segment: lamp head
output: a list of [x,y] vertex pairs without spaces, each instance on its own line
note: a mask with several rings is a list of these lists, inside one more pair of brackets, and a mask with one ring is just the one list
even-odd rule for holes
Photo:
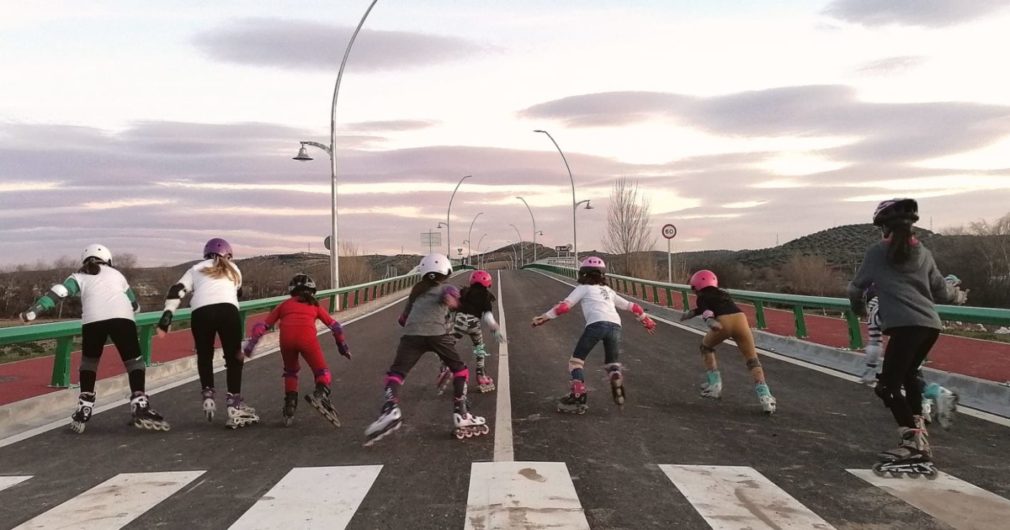
[[593,208],[588,200],[586,202],[585,209],[589,210],[590,209],[594,209],[594,206]]
[[546,135],[546,131],[544,130],[537,129],[532,132],[539,133],[545,133]]
[[314,159],[308,155],[307,150],[303,143],[300,148],[296,157],[293,157],[293,160],[304,161],[310,161]]

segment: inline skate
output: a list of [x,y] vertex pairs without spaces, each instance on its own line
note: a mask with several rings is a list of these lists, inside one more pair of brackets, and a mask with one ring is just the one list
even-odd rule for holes
[[[476,371],[478,386],[481,393],[486,393],[494,391],[496,389],[494,381],[491,377],[486,374],[485,358],[482,356],[478,356],[476,363]],[[475,348],[475,354],[477,353]],[[483,349],[482,345],[480,348]]]
[[588,409],[586,388],[584,382],[579,380],[571,380],[571,390],[569,394],[561,398],[557,403],[557,412],[576,414],[584,414]]
[[76,411],[72,414],[70,426],[71,430],[77,434],[81,434],[85,431],[86,425],[92,416],[96,398],[95,392],[80,392]]
[[310,403],[319,413],[336,427],[340,427],[341,425],[338,415],[330,400],[330,388],[323,383],[317,383],[315,391],[311,394],[305,396],[306,401]]
[[491,431],[484,417],[475,416],[468,412],[465,397],[456,400],[453,415],[453,434],[456,439],[460,440],[467,438],[476,437],[488,434]]
[[130,400],[133,418],[131,424],[138,429],[168,431],[170,427],[169,423],[159,414],[150,407],[148,396],[143,392],[135,392]]
[[365,431],[366,438],[365,447],[370,446],[399,428],[402,424],[402,414],[400,408],[395,402],[387,401],[384,405],[381,413],[378,419],[368,426]]
[[936,478],[938,473],[931,459],[931,452],[928,442],[924,419],[920,416],[915,416],[915,428],[899,427],[898,431],[901,441],[897,447],[883,452],[879,455],[879,460],[872,468],[873,472],[879,476],[887,476],[896,477],[907,476],[913,478],[924,476],[931,479]]
[[625,389],[622,372],[619,369],[610,371],[609,379],[614,403],[619,406],[623,407],[625,400]]
[[204,388],[202,391],[202,408],[208,422],[212,422],[216,413],[215,390],[214,388]]
[[775,397],[773,397],[767,384],[765,383],[759,383],[754,387],[764,414],[770,415],[775,413],[777,405],[777,401]]
[[706,371],[706,381],[700,385],[701,391],[700,393],[701,397],[713,399],[721,399],[722,385],[720,372],[718,370]]
[[298,404],[298,392],[286,392],[285,394],[284,403],[282,411],[283,422],[285,426],[291,426],[293,423]]
[[257,423],[261,420],[254,409],[246,405],[240,394],[236,394],[228,393],[226,397],[228,419],[227,420],[225,426],[230,429],[236,429]]

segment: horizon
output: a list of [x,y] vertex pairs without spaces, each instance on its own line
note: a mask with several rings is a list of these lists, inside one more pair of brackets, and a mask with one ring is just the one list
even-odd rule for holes
[[[339,241],[355,244],[361,254],[423,253],[420,236],[445,221],[448,200],[461,176],[474,175],[460,186],[451,209],[452,246],[484,236],[484,248],[534,239],[528,203],[545,248],[572,243],[572,190],[563,161],[552,143],[534,129],[547,129],[564,152],[572,172],[577,200],[591,199],[593,210],[578,210],[578,249],[602,250],[610,188],[619,176],[637,180],[651,205],[656,247],[665,247],[658,228],[670,221],[678,226],[673,252],[761,249],[839,225],[867,223],[878,200],[904,196],[919,199],[922,227],[937,232],[1007,215],[1010,194],[1010,74],[993,74],[992,51],[1010,47],[1008,3],[943,0],[926,4],[872,0],[689,2],[576,0],[561,6],[521,0],[502,5],[464,4],[442,0],[408,3],[379,0],[358,36],[344,72],[337,111]],[[283,6],[198,3],[176,0],[152,6],[114,0],[95,6],[55,0],[47,8],[12,3],[0,23],[0,70],[23,73],[0,85],[0,228],[5,246],[0,267],[53,261],[97,241],[149,268],[196,260],[206,239],[223,236],[236,248],[236,258],[321,250],[330,225],[330,175],[325,152],[309,147],[313,162],[293,162],[300,141],[328,142],[333,86],[345,44],[369,2],[308,1],[295,17]]]

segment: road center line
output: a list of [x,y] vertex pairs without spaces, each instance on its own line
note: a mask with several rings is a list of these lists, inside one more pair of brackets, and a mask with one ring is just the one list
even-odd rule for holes
[[[508,355],[508,341],[499,343],[496,411],[494,450],[494,462],[509,462],[514,461],[513,435]],[[507,338],[506,318],[503,305],[500,270],[497,275],[498,281],[497,295],[500,331]]]

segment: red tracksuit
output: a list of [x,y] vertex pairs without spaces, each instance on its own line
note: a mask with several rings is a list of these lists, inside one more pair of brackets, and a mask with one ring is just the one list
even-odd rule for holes
[[319,320],[329,327],[336,321],[319,305],[312,305],[301,302],[297,298],[292,297],[275,308],[263,322],[269,327],[280,321],[280,351],[283,359],[285,392],[298,392],[298,374],[300,367],[298,356],[300,352],[314,373],[316,383],[320,383],[330,386],[331,376],[317,337],[315,321]]

